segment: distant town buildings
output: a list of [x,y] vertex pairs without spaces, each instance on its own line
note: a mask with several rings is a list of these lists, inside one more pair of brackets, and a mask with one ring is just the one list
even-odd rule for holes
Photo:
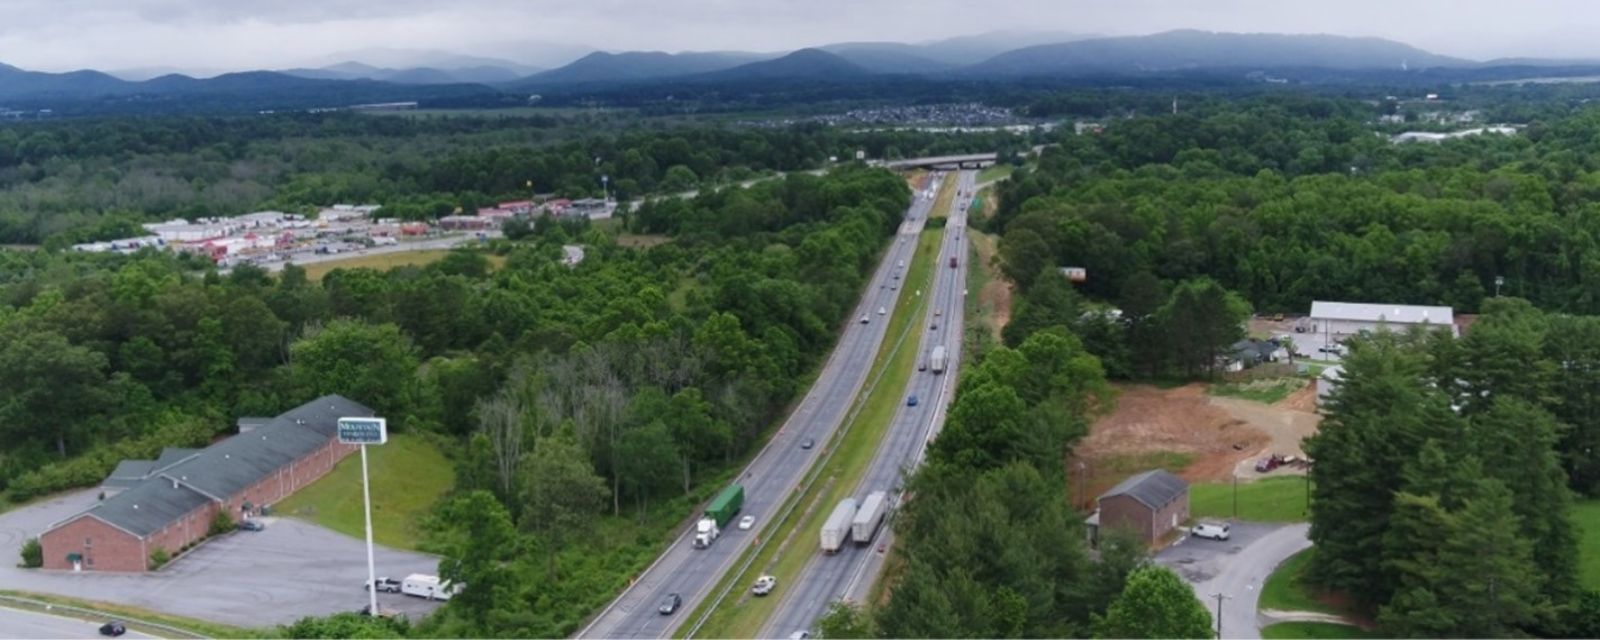
[[1397,144],[1417,142],[1438,143],[1452,139],[1488,134],[1503,135],[1516,135],[1518,131],[1516,127],[1500,125],[1502,126],[1488,126],[1446,133],[1430,132],[1405,132],[1392,137],[1389,142]]

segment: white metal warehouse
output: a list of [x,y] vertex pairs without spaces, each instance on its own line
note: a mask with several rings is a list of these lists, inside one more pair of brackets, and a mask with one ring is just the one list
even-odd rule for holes
[[1407,331],[1413,326],[1422,326],[1430,330],[1447,329],[1453,337],[1460,335],[1454,323],[1453,309],[1449,307],[1314,301],[1311,308],[1308,330],[1312,333],[1326,336],[1331,343],[1363,331],[1374,332],[1385,330],[1399,332]]

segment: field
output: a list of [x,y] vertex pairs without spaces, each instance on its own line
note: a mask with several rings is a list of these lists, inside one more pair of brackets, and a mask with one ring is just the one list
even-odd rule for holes
[[1309,561],[1314,550],[1308,549],[1292,556],[1281,564],[1269,577],[1263,586],[1260,596],[1259,608],[1284,611],[1309,611],[1338,615],[1342,612],[1318,598],[1308,591],[1308,587],[1301,583],[1301,575]]
[[[912,282],[930,283],[942,232],[930,229],[919,238],[920,244],[909,268],[894,316],[867,379],[866,398],[858,414],[841,427],[843,436],[835,436],[836,449],[814,473],[815,480],[798,498],[800,507],[763,534],[776,543],[759,549],[755,560],[744,573],[731,573],[710,593],[717,594],[731,581],[736,587],[752,583],[758,575],[769,574],[778,577],[780,586],[795,578],[816,551],[812,535],[831,511],[829,507],[851,493],[865,473],[899,406],[905,401],[902,393],[915,367],[918,334],[913,330],[921,325],[928,297],[910,295]],[[733,596],[710,614],[697,636],[711,638],[756,637],[768,616],[777,608],[780,597],[754,598],[745,593]],[[710,605],[710,599],[695,611],[690,621],[703,614]]]
[[1600,499],[1575,501],[1571,516],[1579,531],[1579,576],[1582,586],[1587,589],[1600,589]]
[[[374,535],[374,542],[399,549],[416,549],[421,538],[419,523],[436,501],[454,485],[454,470],[441,451],[425,438],[407,434],[392,434],[386,444],[369,448],[369,458]],[[360,471],[360,453],[355,453],[344,459],[326,476],[275,506],[275,514],[299,517],[353,537],[364,538],[365,531]]]
[[1379,638],[1383,636],[1348,625],[1319,622],[1289,622],[1270,625],[1261,629],[1261,636],[1267,640],[1322,639],[1352,639]]
[[[1237,485],[1237,518],[1244,520],[1263,522],[1301,522],[1307,520],[1307,481],[1303,476],[1264,479],[1251,482],[1240,481]],[[1190,490],[1190,512],[1192,517],[1226,519],[1234,516],[1235,487],[1232,482],[1192,484]]]
[[1009,177],[1014,172],[1014,167],[1009,164],[997,164],[981,170],[977,178],[977,183],[980,184]]
[[1263,378],[1243,382],[1213,385],[1210,390],[1213,395],[1242,398],[1265,404],[1274,404],[1287,398],[1294,392],[1307,386],[1305,379],[1295,378]]
[[[380,270],[386,270],[403,266],[424,266],[443,259],[451,251],[444,249],[434,250],[398,251],[374,254],[358,255],[343,259],[312,263],[304,266],[309,280],[318,281],[328,273],[336,269],[370,268]],[[505,261],[503,257],[491,255],[487,257],[494,269],[503,265]]]

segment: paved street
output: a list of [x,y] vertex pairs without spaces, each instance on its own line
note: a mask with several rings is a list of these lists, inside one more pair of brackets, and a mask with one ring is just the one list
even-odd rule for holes
[[[956,173],[957,186],[965,195],[954,199],[934,271],[935,280],[921,325],[915,325],[903,348],[918,348],[918,362],[925,362],[935,346],[945,346],[948,351],[947,373],[939,374],[930,370],[914,372],[900,397],[918,396],[919,404],[913,408],[902,401],[865,475],[852,494],[858,503],[873,491],[888,490],[893,500],[903,483],[903,472],[919,463],[925,446],[938,434],[955,387],[964,325],[964,291],[968,260],[965,215],[974,190],[975,172]],[[784,637],[797,630],[811,630],[830,604],[842,598],[859,601],[865,597],[881,569],[890,537],[890,526],[886,523],[872,544],[860,545],[852,542],[832,556],[821,553],[816,531],[797,531],[797,543],[813,547],[813,556],[798,576],[778,576],[780,604],[763,629],[761,637]],[[951,258],[956,258],[956,269],[948,266]]]
[[[273,518],[264,532],[238,532],[210,540],[158,572],[137,574],[27,570],[16,568],[14,561],[0,562],[0,583],[10,589],[51,594],[126,605],[244,627],[262,627],[288,623],[305,616],[358,610],[367,602],[364,589],[366,570],[364,542],[315,525],[290,518]],[[0,557],[17,559],[22,542],[52,524],[93,504],[98,491],[86,489],[0,514]],[[437,559],[427,555],[379,547],[375,548],[378,574],[401,578],[411,573],[437,573]],[[439,604],[397,594],[380,594],[380,605],[396,609],[417,620]]]
[[[7,638],[50,639],[64,639],[85,638],[98,636],[98,628],[106,621],[102,620],[92,621],[0,606],[0,637]],[[148,638],[153,637],[130,629],[121,637],[125,639]]]
[[1197,596],[1215,617],[1218,603],[1215,594],[1222,594],[1222,635],[1226,638],[1260,639],[1257,611],[1261,587],[1274,570],[1285,560],[1311,545],[1307,536],[1309,524],[1281,525],[1237,522],[1232,525],[1232,540],[1222,541],[1187,538],[1157,554],[1155,562],[1173,569],[1192,585]]
[[[823,450],[860,391],[892,315],[876,313],[881,308],[891,313],[899,292],[892,277],[898,263],[911,260],[919,233],[934,202],[925,198],[915,198],[906,214],[906,221],[864,289],[863,297],[842,328],[840,339],[813,386],[777,434],[740,475],[747,494],[742,512],[757,517],[757,528],[746,532],[730,527],[709,549],[691,549],[689,528],[641,576],[577,635],[596,638],[669,638],[766,526]],[[662,599],[676,592],[684,601],[677,614],[662,616],[655,610]],[[811,450],[799,447],[807,439],[817,443]],[[866,315],[868,324],[856,321]],[[685,513],[686,521],[695,514]]]

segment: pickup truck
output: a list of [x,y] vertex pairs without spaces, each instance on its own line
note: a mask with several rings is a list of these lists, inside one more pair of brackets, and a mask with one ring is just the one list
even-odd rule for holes
[[767,596],[775,587],[777,582],[775,577],[770,575],[763,575],[755,582],[752,588],[752,593],[757,596]]

